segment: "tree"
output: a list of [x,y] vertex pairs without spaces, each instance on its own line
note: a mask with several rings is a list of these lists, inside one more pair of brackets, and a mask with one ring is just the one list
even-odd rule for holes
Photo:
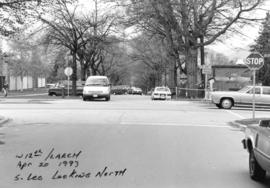
[[266,16],[265,21],[263,22],[261,30],[258,37],[255,42],[256,42],[255,44],[251,46],[251,51],[256,51],[262,54],[263,56],[268,55],[265,59],[264,65],[258,72],[257,77],[257,81],[261,82],[263,85],[270,86],[270,58],[268,57],[270,52],[270,13],[267,13]]
[[[166,39],[168,48],[168,54],[170,55],[171,59],[169,66],[173,68],[175,74],[176,65],[181,61],[180,56],[182,53],[185,57],[185,62],[187,78],[187,86],[192,89],[197,88],[198,79],[197,52],[199,48],[210,44],[217,40],[222,35],[229,31],[232,27],[235,24],[241,20],[247,21],[252,19],[244,17],[245,14],[255,9],[263,1],[259,0],[188,0],[170,0],[166,1],[160,0],[132,0],[127,3],[123,1],[121,2],[128,8],[128,12],[130,17],[129,24],[134,25],[155,35],[161,35]],[[191,91],[189,94],[190,97],[194,97],[196,93]],[[176,73],[174,76],[174,85],[176,85]]]
[[26,23],[31,23],[33,20],[35,16],[34,16],[37,12],[42,13],[42,8],[47,6],[48,4],[52,4],[52,0],[2,0],[0,3],[0,23],[1,21],[0,30],[0,34],[3,36],[8,36],[16,34],[20,29],[24,27]]
[[105,48],[103,53],[104,59],[102,67],[104,75],[107,75],[110,79],[111,83],[115,85],[129,85],[130,83],[130,77],[131,73],[130,66],[130,59],[128,56],[127,44],[124,42],[120,41],[116,42],[116,41],[105,47]]
[[[77,60],[80,64],[81,72],[80,70],[81,80],[85,80],[86,76],[90,74],[91,71],[93,75],[100,74],[104,74],[104,54],[105,46],[109,45],[113,42],[112,38],[107,37],[111,34],[111,28],[114,26],[116,18],[111,15],[99,15],[99,19],[98,17],[97,0],[95,0],[95,10],[93,16],[85,15],[81,12],[77,11],[78,6],[75,1],[54,0],[57,2],[57,6],[52,7],[52,11],[53,15],[52,19],[45,18],[40,16],[41,21],[47,25],[48,31],[46,37],[46,41],[51,44],[55,46],[59,46],[64,47],[69,50],[72,57],[73,58],[72,63],[73,72],[72,79],[72,85],[73,93],[76,94],[77,66]],[[71,8],[72,5],[75,8]],[[99,72],[103,70],[103,73]]]
[[[86,44],[88,39],[84,41],[84,35],[89,29],[89,28],[93,27],[92,23],[87,20],[83,19],[78,19],[76,13],[77,5],[75,4],[76,0],[64,1],[66,0],[56,0],[56,6],[51,7],[52,9],[53,16],[50,20],[41,16],[39,17],[41,21],[47,25],[47,34],[45,38],[45,42],[58,46],[64,47],[69,50],[69,53],[72,57],[72,65],[73,73],[71,77],[72,81],[72,86],[73,94],[76,95],[77,68],[77,55],[80,49]],[[74,5],[75,7],[71,9],[71,5]]]
[[[148,74],[152,76],[146,77],[148,76],[144,76],[144,81],[145,83],[149,83],[151,85],[148,85],[144,84],[143,87],[146,88],[154,87],[158,85],[166,85],[167,87],[167,76],[169,72],[167,65],[167,61],[169,61],[169,58],[167,56],[165,47],[164,43],[160,38],[156,37],[151,38],[147,37],[147,35],[142,34],[131,41],[129,42],[132,49],[129,55],[134,62],[138,62],[144,64],[144,74]],[[146,79],[149,79],[147,82]],[[146,65],[147,68],[145,68]]]

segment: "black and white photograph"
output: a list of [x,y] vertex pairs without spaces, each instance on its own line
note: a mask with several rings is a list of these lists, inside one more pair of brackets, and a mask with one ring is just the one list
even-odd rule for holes
[[229,188],[270,188],[270,0],[0,0],[0,188]]

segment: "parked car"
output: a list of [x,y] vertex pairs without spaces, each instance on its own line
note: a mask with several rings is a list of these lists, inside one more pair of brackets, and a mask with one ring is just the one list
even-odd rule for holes
[[[219,108],[229,109],[233,107],[234,106],[248,106],[252,105],[253,97],[253,86],[247,86],[237,91],[216,91],[211,93],[211,98],[213,103]],[[256,86],[255,89],[255,102],[256,106],[265,107],[270,107],[270,87],[268,86]]]
[[242,141],[244,149],[246,149],[249,153],[249,173],[251,178],[255,180],[263,180],[266,176],[266,172],[270,172],[270,119],[268,118],[257,118],[259,119],[254,119],[246,121],[247,123],[248,121],[247,126],[245,130],[245,137]]
[[167,87],[155,87],[154,91],[152,92],[151,99],[154,100],[158,99],[165,100],[171,99],[171,92],[169,88]]
[[[69,93],[69,95],[73,95],[73,92],[72,87],[70,84],[69,89],[68,89],[67,85],[61,84],[56,84],[55,86],[48,89],[48,95],[51,96],[63,96],[61,95],[67,96]],[[81,85],[77,85],[76,94],[78,96],[82,96],[83,86]]]
[[138,87],[130,87],[128,90],[128,94],[137,95],[142,95],[142,89]]
[[106,76],[89,76],[86,81],[83,90],[83,99],[84,101],[92,99],[101,98],[105,98],[106,101],[110,101],[111,87],[109,80]]
[[129,93],[128,92],[129,87],[124,85],[121,85],[117,86],[112,86],[111,89],[111,94],[117,95],[121,95]]

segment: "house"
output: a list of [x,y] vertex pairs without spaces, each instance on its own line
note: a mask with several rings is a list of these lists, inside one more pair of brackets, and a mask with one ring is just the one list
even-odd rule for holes
[[252,73],[247,67],[247,66],[240,64],[236,64],[234,65],[214,65],[212,66],[214,81],[213,86],[214,90],[230,91],[237,90],[247,85],[251,85],[252,79],[251,81]]
[[41,75],[35,75],[35,76],[25,73],[24,74],[19,76],[13,73],[12,69],[10,69],[9,64],[5,59],[3,55],[3,54],[0,53],[0,89],[2,92],[3,84],[6,83],[8,84],[8,90],[13,91],[19,90],[21,91],[27,89],[41,88],[46,86],[46,81],[45,76]]

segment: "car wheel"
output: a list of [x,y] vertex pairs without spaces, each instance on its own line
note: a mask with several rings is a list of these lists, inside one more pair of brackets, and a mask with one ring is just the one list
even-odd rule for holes
[[261,168],[261,167],[258,163],[255,157],[253,149],[252,148],[249,154],[249,169],[250,177],[255,180],[262,180],[264,179],[266,175],[266,171]]
[[110,101],[110,97],[111,96],[105,98],[106,101]]
[[82,97],[83,99],[83,101],[87,101],[87,98],[86,97]]
[[226,98],[224,99],[222,99],[220,106],[225,109],[231,109],[232,105],[233,107],[233,103],[232,99]]

